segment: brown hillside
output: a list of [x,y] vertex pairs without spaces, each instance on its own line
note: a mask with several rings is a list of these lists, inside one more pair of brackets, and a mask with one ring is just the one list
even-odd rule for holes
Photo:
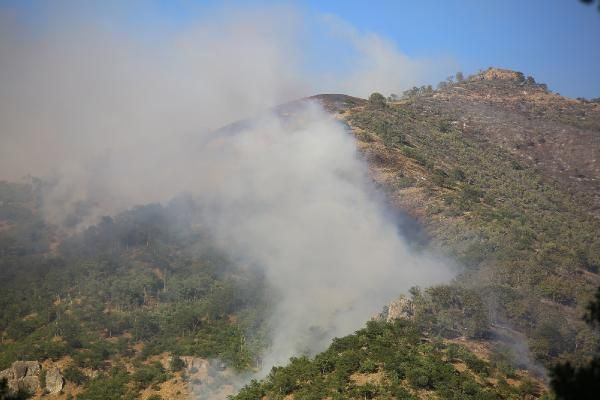
[[596,212],[600,206],[600,103],[586,103],[548,92],[541,86],[524,80],[523,75],[513,71],[491,68],[466,80],[437,91],[429,96],[418,96],[413,99],[411,106],[415,111],[425,114],[436,113],[459,125],[464,134],[477,140],[489,142],[511,152],[522,162],[534,167],[547,176],[578,192],[590,195],[593,199]]

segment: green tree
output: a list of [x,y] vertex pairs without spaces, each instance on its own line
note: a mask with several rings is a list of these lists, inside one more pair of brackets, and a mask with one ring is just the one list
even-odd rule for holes
[[88,378],[80,369],[73,365],[69,365],[64,369],[63,374],[64,378],[68,381],[73,383],[79,385],[85,384],[88,380]]
[[375,92],[369,96],[368,102],[369,108],[376,109],[384,109],[386,106],[386,99],[381,93]]
[[[596,355],[588,364],[580,367],[575,367],[568,362],[556,365],[551,371],[551,386],[555,393],[558,400],[578,400],[597,399],[600,392],[600,356]],[[600,323],[600,288],[598,288],[596,294],[595,299],[588,307],[589,312],[585,319],[591,325],[597,328]]]
[[174,355],[176,356],[173,356],[170,362],[170,367],[171,371],[175,372],[180,371],[184,369],[186,365],[184,360],[179,357],[180,356]]

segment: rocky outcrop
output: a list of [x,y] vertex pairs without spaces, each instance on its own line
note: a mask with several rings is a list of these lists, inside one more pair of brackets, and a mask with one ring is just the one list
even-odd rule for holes
[[486,70],[479,73],[469,78],[469,79],[474,81],[479,80],[489,80],[487,81],[496,80],[504,80],[515,81],[519,82],[524,80],[523,74],[516,71],[506,69],[496,68],[491,67]]
[[6,379],[8,385],[8,389],[12,392],[16,392],[19,390],[25,390],[30,393],[34,393],[40,387],[39,377],[41,370],[41,365],[36,361],[15,361],[11,367],[0,372],[0,379]]
[[[43,371],[40,363],[36,361],[15,361],[10,368],[0,371],[0,380],[6,379],[9,391],[14,393],[20,390],[24,390],[32,394],[40,389],[40,377]],[[59,369],[55,367],[44,369],[45,375],[45,387],[43,389],[50,394],[55,394],[61,392],[65,381]]]
[[386,322],[390,322],[396,319],[412,319],[414,314],[413,302],[409,299],[401,295],[397,300],[393,301],[388,305],[384,307],[383,311],[375,319],[381,320],[385,320]]
[[50,394],[55,394],[60,392],[63,388],[65,382],[63,377],[61,374],[59,369],[55,367],[46,370],[46,383],[45,387],[46,391]]

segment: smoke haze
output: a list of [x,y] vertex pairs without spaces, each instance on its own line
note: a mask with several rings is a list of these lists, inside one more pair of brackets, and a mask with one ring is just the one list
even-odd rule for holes
[[[293,118],[284,121],[275,115],[264,117],[236,135],[218,139],[203,147],[209,151],[202,162],[211,173],[199,186],[205,188],[200,197],[209,213],[205,218],[216,231],[223,246],[242,256],[247,262],[264,268],[269,283],[283,294],[272,319],[275,326],[272,353],[266,357],[266,365],[283,362],[305,346],[310,349],[320,349],[333,338],[355,330],[401,292],[416,284],[426,285],[450,278],[449,269],[431,257],[413,255],[398,231],[396,221],[385,212],[385,207],[374,194],[367,175],[367,166],[358,156],[353,137],[344,127],[313,103],[299,104]],[[309,334],[310,328],[318,328],[316,336]]]
[[[79,203],[88,203],[89,211],[83,225],[136,204],[165,201],[182,192],[191,193],[206,211],[202,218],[226,251],[244,262],[264,269],[268,282],[281,296],[271,320],[273,345],[264,358],[265,370],[304,349],[320,351],[332,337],[351,333],[400,293],[415,285],[428,285],[450,279],[450,268],[434,257],[412,252],[369,182],[366,163],[359,157],[352,135],[337,121],[313,103],[301,102],[291,117],[264,111],[274,105],[319,91],[310,82],[326,82],[304,69],[303,27],[305,15],[293,8],[268,8],[238,12],[217,12],[199,24],[150,40],[105,26],[96,19],[55,11],[44,27],[31,28],[5,9],[0,15],[0,179],[16,179],[29,174],[53,181],[44,201],[48,220],[61,224]],[[323,86],[363,96],[374,90],[400,91],[424,78],[422,72],[429,62],[412,60],[375,35],[363,35],[346,27],[341,39],[369,59]],[[235,132],[213,131],[230,122],[256,115],[262,116],[243,123]]]

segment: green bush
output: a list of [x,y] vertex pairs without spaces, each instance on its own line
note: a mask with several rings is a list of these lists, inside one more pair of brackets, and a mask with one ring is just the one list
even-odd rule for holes
[[103,374],[91,380],[85,390],[77,396],[77,400],[95,400],[118,399],[126,399],[128,393],[127,388],[127,384],[129,381],[129,375],[126,370],[119,368],[115,368],[107,374]]
[[406,376],[411,385],[416,388],[421,389],[429,389],[433,388],[431,376],[427,370],[421,367],[417,367],[407,370]]
[[386,106],[386,101],[385,97],[381,94],[377,92],[373,92],[369,97],[368,102],[369,107],[373,109],[384,109]]
[[141,388],[145,388],[153,384],[159,384],[164,382],[169,379],[169,375],[165,370],[160,362],[156,361],[148,365],[144,365],[135,370],[131,377],[134,382]]
[[180,371],[184,369],[186,366],[185,361],[180,358],[180,357],[175,355],[171,358],[170,365],[170,370],[174,372]]
[[69,365],[63,370],[63,375],[66,380],[73,383],[77,385],[81,385],[86,383],[89,379],[81,370],[74,365]]
[[371,359],[367,358],[367,359],[361,361],[360,364],[359,368],[359,372],[364,373],[372,373],[377,371],[378,367],[378,365]]

